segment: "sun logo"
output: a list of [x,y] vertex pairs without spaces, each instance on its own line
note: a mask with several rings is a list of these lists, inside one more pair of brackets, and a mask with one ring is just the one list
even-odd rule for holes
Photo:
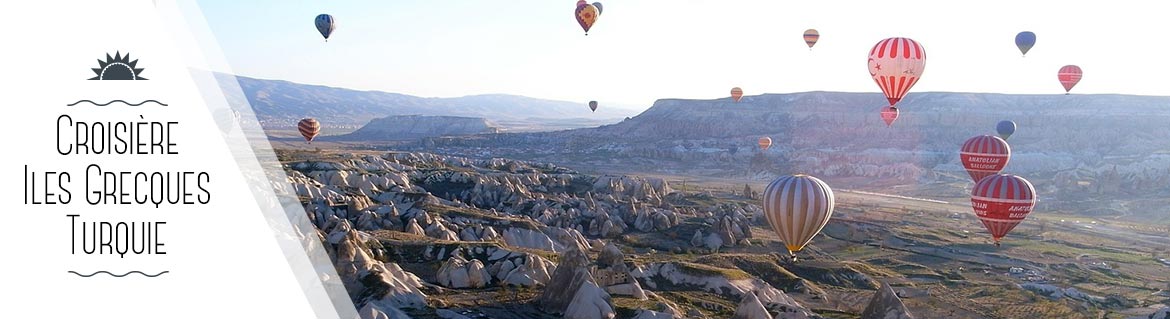
[[131,61],[129,55],[121,56],[120,52],[116,52],[116,56],[110,57],[107,52],[105,61],[98,59],[99,67],[90,69],[97,75],[89,80],[149,80],[140,76],[144,69],[136,67],[138,60]]

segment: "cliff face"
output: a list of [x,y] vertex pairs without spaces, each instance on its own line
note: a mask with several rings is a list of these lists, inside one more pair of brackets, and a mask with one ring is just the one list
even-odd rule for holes
[[367,124],[354,132],[337,138],[341,140],[392,140],[459,135],[469,135],[498,132],[498,128],[483,118],[444,116],[430,116],[408,115],[406,116],[391,116],[372,120]]

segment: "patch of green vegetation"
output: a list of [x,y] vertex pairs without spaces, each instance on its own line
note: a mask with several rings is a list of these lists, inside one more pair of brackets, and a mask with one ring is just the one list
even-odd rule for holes
[[845,261],[841,263],[849,266],[858,271],[868,275],[871,277],[902,277],[897,273],[884,268],[866,263],[853,261]]
[[701,256],[695,259],[694,263],[722,268],[741,270],[763,280],[775,288],[789,292],[797,291],[802,287],[820,295],[825,293],[814,284],[806,281],[776,263],[777,258],[769,254],[712,254]]
[[643,300],[639,300],[635,298],[627,297],[616,297],[615,295],[612,299],[617,314],[617,318],[631,318],[635,316],[639,310],[643,309],[652,310],[656,309],[657,302],[652,299]]
[[731,318],[734,313],[738,303],[730,301],[719,295],[700,291],[656,291],[657,294],[681,306],[688,306],[698,310],[703,313],[705,317],[714,318]]
[[420,207],[427,212],[436,212],[445,217],[456,216],[487,221],[484,225],[489,226],[503,226],[519,228],[531,230],[539,230],[540,228],[536,222],[526,219],[509,216],[498,216],[485,213],[477,209],[453,207],[444,205],[428,204],[424,204]]
[[818,284],[847,288],[873,290],[878,288],[877,282],[868,276],[854,269],[850,266],[846,264],[837,262],[820,260],[807,260],[786,266],[787,269],[798,276],[805,279]]
[[831,309],[811,309],[813,313],[820,315],[826,319],[858,319],[861,317],[858,315],[842,311]]
[[684,274],[700,277],[718,276],[726,278],[730,280],[736,280],[749,279],[754,278],[749,274],[741,270],[732,268],[723,268],[701,264],[688,262],[676,262],[675,264]]

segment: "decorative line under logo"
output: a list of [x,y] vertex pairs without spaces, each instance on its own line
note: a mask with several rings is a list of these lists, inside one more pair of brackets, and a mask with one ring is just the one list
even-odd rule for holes
[[130,106],[139,106],[148,103],[153,103],[157,104],[161,106],[168,106],[168,104],[163,103],[156,100],[150,99],[152,100],[146,100],[135,104],[133,103],[129,103],[123,100],[113,100],[106,103],[97,103],[93,101],[89,100],[80,100],[65,106],[74,106],[81,103],[87,103],[91,104],[95,106],[105,106],[109,105],[113,103],[121,103]]
[[131,274],[136,273],[146,277],[151,277],[151,278],[160,276],[169,272],[170,271],[162,271],[156,274],[152,275],[139,271],[130,271],[120,275],[116,274],[107,271],[101,270],[103,271],[97,271],[87,275],[79,273],[75,271],[67,271],[80,277],[91,277],[101,273],[104,273],[110,276],[119,278],[124,277]]
[[97,75],[89,80],[149,80],[140,76],[144,69],[136,66],[138,60],[131,61],[129,53],[123,57],[117,51],[114,57],[109,56],[107,52],[105,61],[98,59],[99,68],[90,69]]

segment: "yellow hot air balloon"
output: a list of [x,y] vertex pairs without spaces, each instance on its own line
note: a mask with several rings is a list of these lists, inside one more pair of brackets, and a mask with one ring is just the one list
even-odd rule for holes
[[808,175],[798,174],[782,176],[770,183],[765,189],[763,201],[764,214],[768,223],[778,236],[785,244],[793,261],[797,261],[795,253],[801,250],[821,231],[831,218],[835,203],[835,197],[830,187],[820,179]]
[[575,18],[587,36],[593,24],[595,23],[599,16],[599,8],[582,0],[579,0],[575,10]]
[[731,89],[730,93],[732,98],[735,102],[739,102],[744,94],[742,89],[738,87],[735,87]]

